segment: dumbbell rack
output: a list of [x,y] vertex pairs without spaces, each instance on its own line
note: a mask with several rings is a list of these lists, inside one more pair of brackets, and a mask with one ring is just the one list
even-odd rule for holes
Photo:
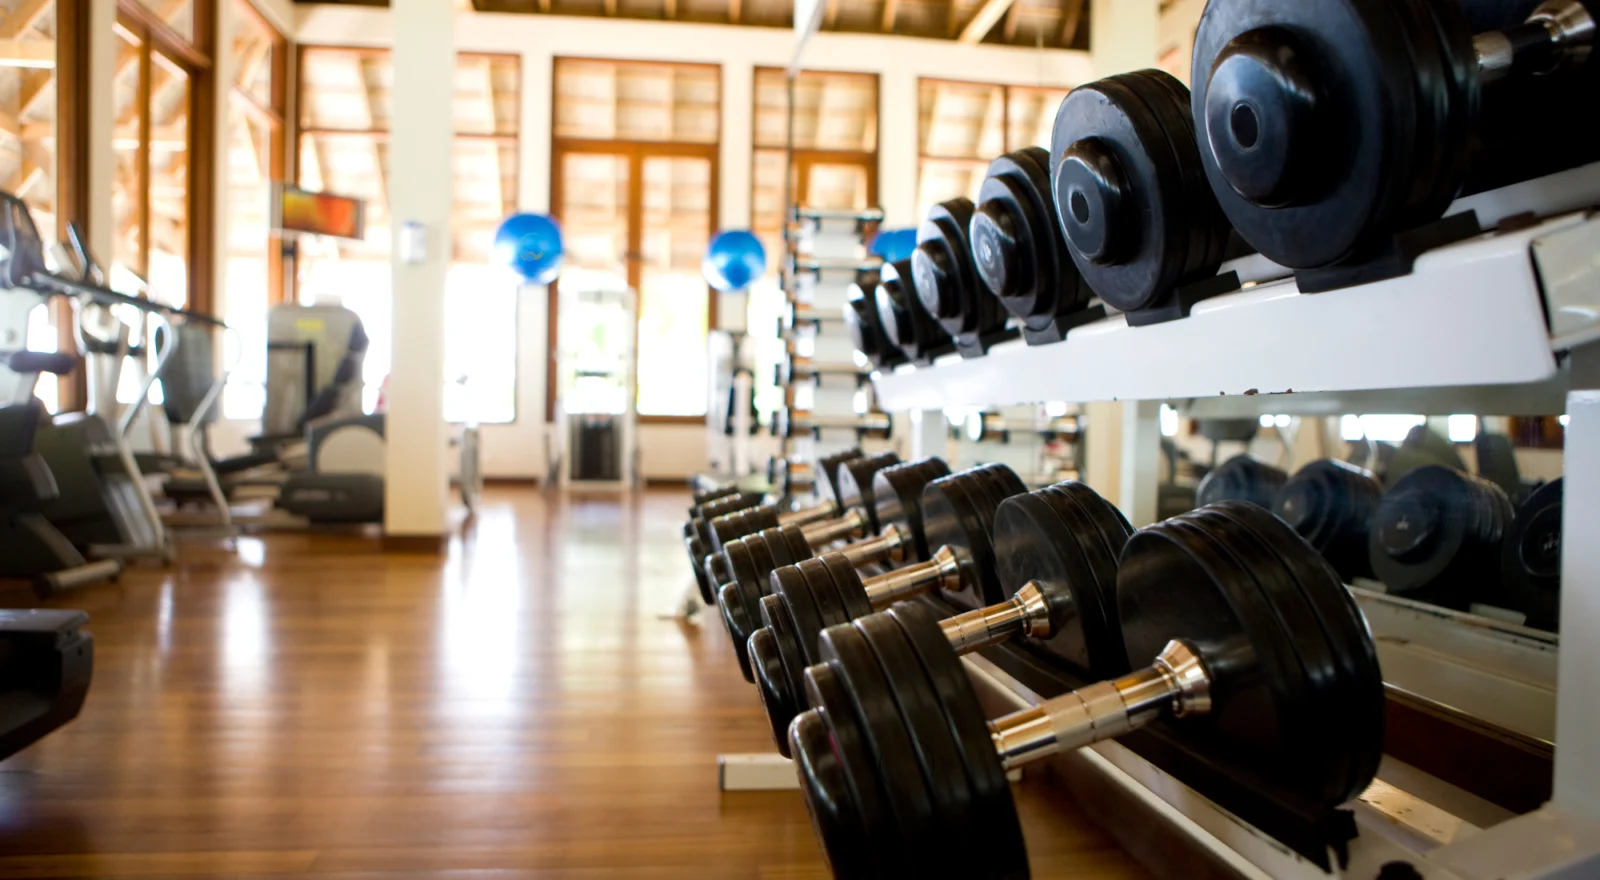
[[[785,458],[815,462],[822,457],[855,446],[867,447],[852,429],[837,426],[857,419],[856,400],[863,390],[872,398],[842,314],[858,273],[877,270],[879,260],[867,257],[866,234],[883,219],[881,210],[832,211],[801,207],[791,213],[782,283],[789,304],[778,330],[785,343],[785,357],[774,380],[783,389],[785,407],[807,411],[816,422],[832,425],[809,435],[779,438],[779,453]],[[793,372],[784,369],[783,364],[798,365]],[[802,313],[813,316],[806,319],[795,318]]]
[[[945,358],[928,367],[901,367],[873,378],[884,409],[911,414],[911,458],[944,449],[945,406],[995,407],[1033,403],[1123,401],[1119,504],[1136,526],[1153,521],[1157,488],[1157,404],[1168,401],[1190,416],[1329,415],[1351,412],[1567,414],[1560,651],[1557,637],[1357,589],[1355,593],[1378,642],[1395,721],[1396,694],[1425,706],[1464,710],[1554,752],[1550,801],[1481,830],[1456,793],[1416,782],[1420,771],[1387,759],[1378,779],[1352,807],[1355,831],[1343,868],[1333,859],[1335,876],[1374,877],[1388,861],[1407,861],[1425,878],[1600,876],[1600,690],[1592,681],[1600,663],[1600,486],[1600,235],[1600,215],[1576,211],[1498,230],[1423,254],[1410,275],[1316,295],[1302,295],[1292,278],[1260,278],[1239,291],[1199,303],[1187,319],[1134,328],[1118,313],[1074,330],[1064,342],[1040,347],[1006,342],[979,359]],[[1068,779],[1090,777],[1130,794],[1215,858],[1259,876],[1328,877],[1269,816],[1228,809],[1155,763],[1127,739],[1095,746],[1059,763]],[[1053,697],[1063,685],[995,657],[967,661],[994,715]]]

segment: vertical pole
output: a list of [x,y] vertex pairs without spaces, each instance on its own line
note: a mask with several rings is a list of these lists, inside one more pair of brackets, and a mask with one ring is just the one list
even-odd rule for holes
[[1159,412],[1160,403],[1155,400],[1122,403],[1123,427],[1121,441],[1122,462],[1117,502],[1135,529],[1156,522],[1161,470]]
[[1090,49],[1094,75],[1100,77],[1155,66],[1158,56],[1159,18],[1159,0],[1118,0],[1090,4]]
[[1593,680],[1595,670],[1600,668],[1600,544],[1593,540],[1600,517],[1600,390],[1593,390],[1600,376],[1600,352],[1581,350],[1573,354],[1573,385],[1585,384],[1590,388],[1570,391],[1567,401],[1568,424],[1565,436],[1562,544],[1561,647],[1559,656],[1553,803],[1592,821],[1600,821],[1600,697]]
[[447,477],[445,424],[443,420],[444,294],[452,246],[451,232],[454,53],[454,7],[443,0],[392,0],[394,94],[389,153],[392,230],[392,317],[394,357],[389,382],[387,434],[385,536],[444,536]]

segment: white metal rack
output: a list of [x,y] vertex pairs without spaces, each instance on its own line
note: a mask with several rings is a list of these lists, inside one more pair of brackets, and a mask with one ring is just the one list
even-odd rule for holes
[[[1332,292],[1302,296],[1292,278],[1266,280],[1196,305],[1190,318],[1137,328],[1117,314],[1073,331],[1062,343],[1037,347],[1008,342],[975,361],[949,358],[925,368],[906,367],[874,376],[879,402],[890,412],[910,411],[914,457],[937,441],[938,412],[946,407],[1068,402],[1130,401],[1120,421],[1122,476],[1115,498],[1128,510],[1131,497],[1153,492],[1154,401],[1169,401],[1197,416],[1366,412],[1568,414],[1564,459],[1565,495],[1560,641],[1462,619],[1421,621],[1402,601],[1357,593],[1379,641],[1386,675],[1430,699],[1488,713],[1508,728],[1555,744],[1553,800],[1534,812],[1482,828],[1452,812],[1447,800],[1403,789],[1390,765],[1354,807],[1360,832],[1341,877],[1373,877],[1388,860],[1404,859],[1425,878],[1600,877],[1600,540],[1600,364],[1600,220],[1594,213],[1576,211],[1519,228],[1496,231],[1422,255],[1410,275]],[[1274,877],[1325,876],[1323,872],[1115,742],[1095,746],[1088,760],[1246,875]],[[982,658],[969,662],[975,680],[1023,705],[1039,698]],[[1452,649],[1486,639],[1504,662],[1472,670],[1452,661]]]

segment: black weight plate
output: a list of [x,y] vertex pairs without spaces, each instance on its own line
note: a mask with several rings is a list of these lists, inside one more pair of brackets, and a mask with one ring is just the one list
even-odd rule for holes
[[691,566],[702,600],[708,605],[714,604],[715,598],[712,584],[704,566],[707,555],[705,545],[696,534],[684,539],[686,551],[691,561]]
[[[748,660],[743,654],[746,641],[756,625],[759,613],[758,603],[763,593],[757,581],[767,576],[756,556],[755,547],[760,541],[748,543],[741,539],[730,542],[724,547],[723,558],[728,567],[730,577],[725,585],[736,587],[731,596],[739,606],[739,613],[730,616],[728,609],[724,608],[724,621],[730,625],[730,634],[734,640],[736,651],[740,654],[741,670],[748,671]],[[719,599],[731,595],[719,590]],[[770,561],[770,556],[763,556],[764,561]],[[737,631],[733,629],[736,624],[741,628]]]
[[1334,742],[1350,756],[1350,777],[1344,790],[1346,799],[1356,797],[1375,776],[1383,749],[1386,697],[1379,660],[1363,613],[1337,575],[1311,545],[1280,521],[1237,502],[1223,502],[1212,509],[1234,519],[1275,553],[1291,574],[1316,615],[1340,671],[1342,688],[1350,694],[1342,700],[1348,708],[1333,723],[1343,726],[1345,732]]
[[[873,876],[887,876],[904,869],[909,854],[880,776],[880,771],[858,715],[835,669],[828,665],[814,665],[804,672],[807,700],[824,722],[832,741],[833,751],[841,767],[861,819],[864,834],[871,847],[867,852],[829,851],[829,860],[836,871],[844,861],[849,873],[855,874],[865,870],[877,871]],[[860,864],[853,864],[855,856],[862,858]],[[791,748],[797,739],[791,734]],[[823,838],[824,846],[832,841]]]
[[908,867],[914,872],[939,872],[939,859],[948,855],[940,840],[941,826],[933,808],[933,799],[923,779],[909,731],[901,718],[895,697],[863,635],[852,625],[824,629],[819,642],[820,661],[833,669],[859,721],[892,812],[909,851]]
[[786,732],[789,724],[804,708],[804,664],[798,653],[790,620],[786,608],[777,596],[763,597],[761,605],[763,625],[752,633],[747,646],[761,703],[767,715],[776,747],[787,757],[795,757],[789,753]]
[[1502,544],[1502,569],[1507,591],[1514,606],[1526,615],[1528,625],[1554,631],[1559,623],[1560,607],[1563,480],[1559,478],[1535,490],[1518,510]]
[[969,484],[982,487],[981,474],[966,471],[966,480],[959,475],[930,483],[924,491],[922,503],[927,540],[931,549],[949,546],[958,551],[962,568],[962,586],[959,590],[941,592],[943,598],[963,608],[974,609],[999,601],[999,587],[993,576],[992,553],[987,566],[974,555],[973,548],[987,543],[986,522],[979,510],[980,506],[990,504],[987,491],[981,488],[975,496],[966,491]]
[[917,246],[910,256],[917,299],[944,331],[954,337],[982,330],[976,277],[967,233],[975,207],[970,200],[960,197],[935,204],[917,231]]
[[[1485,495],[1503,499],[1503,490],[1479,478],[1438,464],[1411,469],[1382,497],[1373,520],[1369,541],[1369,556],[1375,573],[1391,593],[1464,610],[1482,590],[1481,582],[1491,580],[1498,584],[1498,570],[1500,533],[1490,522],[1486,532],[1483,527]],[[1491,573],[1483,567],[1492,555],[1495,568]]]
[[[1205,174],[1224,212],[1242,237],[1269,259],[1294,269],[1329,265],[1349,254],[1402,195],[1412,151],[1435,153],[1429,144],[1418,150],[1414,130],[1418,113],[1408,45],[1388,4],[1351,0],[1312,0],[1283,4],[1265,4],[1242,0],[1208,3],[1196,32],[1191,73],[1191,112]],[[1258,130],[1266,137],[1238,155],[1281,157],[1294,165],[1286,174],[1300,180],[1267,208],[1252,203],[1234,189],[1219,167],[1216,151],[1233,137],[1224,126],[1215,132],[1207,121],[1207,99],[1218,87],[1212,76],[1227,45],[1245,45],[1249,35],[1261,37],[1258,56],[1273,58],[1277,64],[1298,63],[1313,85],[1287,93],[1317,96],[1319,122],[1279,138],[1281,118],[1272,117]],[[1218,114],[1229,114],[1244,101],[1217,91]],[[1267,74],[1252,82],[1285,82],[1282,74]]]
[[1189,109],[1189,90],[1172,75],[1160,70],[1148,69],[1130,72],[1125,83],[1141,95],[1149,109],[1159,119],[1182,177],[1184,194],[1181,209],[1186,216],[1189,233],[1188,258],[1178,283],[1185,283],[1216,273],[1227,228],[1204,175]]
[[[1207,246],[1208,231],[1198,221],[1200,214],[1193,203],[1192,176],[1198,169],[1198,154],[1183,152],[1185,132],[1168,106],[1169,92],[1144,76],[1151,71],[1133,71],[1117,76],[1117,83],[1135,95],[1142,108],[1155,122],[1161,133],[1161,141],[1146,147],[1166,160],[1176,172],[1178,189],[1170,193],[1177,201],[1168,203],[1167,209],[1176,222],[1178,231],[1173,240],[1173,258],[1181,261],[1181,267],[1174,278],[1174,287],[1193,277]],[[1188,133],[1192,137],[1192,127]]]
[[940,459],[934,458],[911,464],[888,468],[875,474],[873,478],[877,520],[880,534],[892,524],[902,526],[911,538],[911,545],[906,548],[906,564],[926,560],[931,551],[926,545],[921,507],[921,492],[929,482],[950,475],[949,467]]
[[1048,173],[1041,171],[1037,155],[1043,151],[1035,147],[1004,154],[991,163],[980,188],[978,209],[973,218],[968,235],[976,274],[982,287],[1001,300],[1005,307],[1031,327],[1042,328],[1061,310],[1060,299],[1076,294],[1075,276],[1062,280],[1063,253],[1049,196]]
[[829,568],[817,559],[810,559],[797,564],[811,586],[811,595],[816,604],[818,616],[824,628],[850,622]]
[[842,554],[826,554],[819,559],[830,570],[848,621],[873,613],[874,609],[863,584],[860,574]]
[[1370,472],[1341,461],[1323,458],[1303,466],[1277,493],[1272,510],[1320,553],[1347,583],[1357,577],[1372,577],[1372,569],[1367,550],[1371,521],[1382,493],[1382,486]]
[[821,500],[837,502],[838,496],[838,469],[840,465],[847,461],[862,457],[863,453],[858,447],[854,447],[820,458],[817,463],[817,469],[823,474],[827,495]]
[[750,620],[743,604],[739,586],[733,582],[719,586],[716,604],[725,627],[733,643],[741,674],[749,681],[754,682],[754,673],[749,666],[749,659],[746,652],[749,635],[755,628],[754,621]]
[[[981,469],[982,480],[979,485],[987,489],[989,501],[976,509],[981,525],[980,540],[974,540],[968,548],[980,577],[979,583],[985,587],[988,604],[1004,600],[1004,594],[998,580],[994,575],[996,567],[992,538],[994,516],[1000,505],[1008,498],[1028,493],[1027,487],[1007,465],[993,464]],[[976,493],[969,489],[969,494],[976,497]]]
[[1103,539],[1106,549],[1113,561],[1110,571],[1114,574],[1116,562],[1134,530],[1118,507],[1086,484],[1079,481],[1065,481],[1049,487],[1052,492],[1061,494],[1073,502],[1093,524]]
[[1218,555],[1214,539],[1188,521],[1186,513],[1134,533],[1124,551],[1118,573],[1118,613],[1131,668],[1144,668],[1172,638],[1184,638],[1211,660],[1213,709],[1206,715],[1176,720],[1185,737],[1204,745],[1208,752],[1244,767],[1260,769],[1270,778],[1292,748],[1292,738],[1298,731],[1295,696],[1305,690],[1293,660],[1289,634],[1282,632],[1256,584],[1229,559]]
[[1305,737],[1297,743],[1312,757],[1295,762],[1294,769],[1309,784],[1320,787],[1318,803],[1338,803],[1349,798],[1342,794],[1348,789],[1353,771],[1353,756],[1346,747],[1353,731],[1345,726],[1356,722],[1352,705],[1359,697],[1342,677],[1343,670],[1330,645],[1322,623],[1284,562],[1248,527],[1216,506],[1195,510],[1192,522],[1203,525],[1218,541],[1218,552],[1229,555],[1255,580],[1283,632],[1290,634],[1288,647],[1305,683],[1305,690],[1299,694]]
[[781,598],[788,610],[797,637],[795,643],[799,648],[806,665],[812,665],[818,662],[816,651],[816,639],[826,624],[822,621],[813,592],[814,588],[809,577],[795,565],[776,570],[773,574],[773,593]]
[[868,518],[867,532],[874,535],[879,529],[876,513],[873,477],[877,472],[900,463],[897,455],[891,451],[846,462],[840,466],[838,486],[839,490],[838,506],[841,513],[851,509],[860,509]]
[[1107,551],[1104,539],[1067,493],[1047,489],[1036,492],[1039,524],[1043,527],[1045,511],[1055,516],[1055,543],[1043,558],[1052,577],[1066,577],[1071,568],[1077,568],[1077,581],[1066,585],[1073,597],[1076,610],[1075,628],[1053,634],[1046,642],[1054,652],[1074,645],[1081,657],[1076,660],[1084,677],[1099,679],[1111,678],[1126,672],[1125,653],[1116,616],[1115,583],[1118,557]]
[[949,731],[937,696],[899,625],[891,618],[877,613],[856,620],[853,624],[876,659],[886,686],[899,710],[900,721],[912,745],[932,801],[948,863],[945,869],[958,874],[983,871],[984,841],[978,832],[974,798],[966,769]]
[[901,627],[929,679],[943,711],[943,717],[966,768],[974,797],[973,815],[979,819],[987,862],[984,876],[996,878],[1025,878],[1029,876],[1025,843],[1008,782],[988,730],[985,715],[960,660],[951,647],[930,610],[916,603],[900,603],[883,613]]
[[1202,506],[1226,500],[1247,501],[1270,510],[1278,492],[1288,480],[1288,475],[1281,470],[1245,452],[1230,458],[1206,474],[1196,489],[1196,504]]
[[803,531],[797,527],[790,527],[782,530],[782,537],[788,547],[788,553],[794,564],[806,559],[813,558],[816,553],[804,536]]
[[1106,677],[1096,669],[1104,667],[1109,628],[1105,624],[1100,587],[1090,567],[1083,544],[1100,540],[1068,526],[1041,493],[1029,493],[1005,501],[995,515],[993,541],[998,562],[997,575],[1008,598],[1028,582],[1036,582],[1044,593],[1051,610],[1053,633],[1043,642],[1053,654],[1066,662],[1079,677],[1095,679]]
[[[788,540],[783,533],[786,530],[799,530],[795,527],[784,526],[777,529],[767,529],[758,533],[759,538],[766,546],[766,550],[772,561],[773,569],[796,562],[789,548]],[[769,588],[770,578],[764,578],[763,595]],[[770,576],[770,569],[766,574]]]
[[[1174,212],[1182,197],[1181,176],[1157,122],[1132,92],[1112,77],[1072,90],[1061,104],[1055,121],[1052,151],[1052,196],[1075,266],[1094,291],[1109,304],[1124,311],[1147,307],[1171,290],[1184,266],[1181,226]],[[1103,200],[1062,173],[1068,149],[1080,141],[1092,141],[1113,157],[1123,177],[1121,209],[1106,217]],[[1081,241],[1074,241],[1080,222],[1116,230],[1107,240],[1109,251],[1096,262],[1085,251]]]
[[826,723],[820,713],[807,712],[798,718],[783,739],[782,753],[793,754],[812,828],[820,841],[831,872],[837,878],[870,878],[879,876],[879,868],[873,864],[873,842],[868,837],[842,764],[834,751],[833,742]]

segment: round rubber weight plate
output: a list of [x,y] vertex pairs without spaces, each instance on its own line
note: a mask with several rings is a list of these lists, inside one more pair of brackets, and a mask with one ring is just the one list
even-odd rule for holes
[[1026,583],[1038,581],[1051,607],[1055,631],[1044,642],[1052,653],[1068,663],[1081,678],[1100,678],[1097,669],[1105,666],[1106,627],[1103,622],[1103,598],[1082,544],[1100,540],[1068,526],[1036,492],[1006,500],[996,514],[994,539],[999,579],[1007,596],[1011,596]]
[[1095,525],[1104,540],[1106,548],[1113,560],[1119,560],[1128,540],[1134,530],[1117,506],[1080,481],[1066,481],[1050,487],[1053,492],[1060,493],[1072,500]]
[[[767,716],[776,747],[785,757],[793,757],[788,750],[787,729],[791,720],[805,708],[799,701],[802,694],[803,680],[800,675],[803,670],[796,658],[785,657],[785,647],[780,641],[786,636],[793,638],[777,622],[787,620],[781,602],[770,596],[763,599],[763,618],[767,624],[753,631],[748,646],[757,690],[763,709]],[[790,659],[796,660],[795,667],[791,670]]]
[[1029,874],[1025,844],[1008,781],[988,731],[985,716],[960,661],[940,629],[937,620],[926,608],[912,603],[901,603],[883,613],[900,625],[934,689],[944,719],[968,773],[974,798],[973,813],[987,859],[984,876],[998,878],[1026,878]]
[[1521,506],[1507,531],[1502,547],[1502,568],[1507,590],[1515,606],[1527,615],[1528,625],[1543,628],[1554,628],[1559,622],[1560,594],[1560,568],[1563,514],[1563,480],[1559,477],[1536,490]]
[[1181,207],[1189,232],[1188,256],[1181,281],[1187,281],[1215,274],[1228,228],[1204,175],[1189,109],[1189,90],[1174,77],[1164,71],[1148,69],[1131,72],[1128,77],[1128,85],[1140,94],[1151,111],[1159,119],[1180,172],[1184,193]]
[[817,559],[810,559],[797,564],[811,586],[812,596],[816,604],[819,618],[825,628],[850,622],[829,568]]
[[789,555],[793,563],[797,563],[806,559],[813,558],[816,554],[815,550],[811,548],[801,529],[797,527],[783,529],[782,534],[788,546]]
[[874,610],[865,589],[860,574],[842,554],[826,554],[819,559],[830,571],[848,619],[853,620],[871,614]]
[[1286,739],[1295,729],[1295,686],[1301,686],[1297,668],[1282,647],[1289,637],[1282,632],[1256,584],[1230,560],[1216,553],[1215,541],[1181,515],[1133,534],[1118,575],[1118,611],[1131,668],[1146,667],[1170,639],[1190,640],[1206,657],[1228,659],[1227,665],[1215,669],[1214,708],[1208,715],[1179,720],[1186,734],[1205,744],[1207,753],[1240,762],[1246,768],[1274,767],[1288,747]]
[[1000,601],[999,588],[991,568],[986,571],[970,551],[975,543],[988,544],[985,523],[979,512],[980,507],[992,504],[979,474],[969,473],[965,481],[956,478],[930,484],[924,494],[922,503],[929,547],[937,553],[937,548],[948,546],[959,551],[961,562],[961,588],[954,591],[941,591],[939,597],[961,607],[975,609]]
[[819,613],[810,578],[795,565],[774,571],[774,593],[780,597],[787,607],[794,627],[798,647],[805,665],[812,665],[818,662],[816,648],[818,636],[826,626]]
[[732,642],[738,659],[741,673],[747,681],[754,682],[754,672],[750,667],[746,648],[749,636],[754,628],[754,621],[750,619],[744,607],[738,584],[730,583],[720,586],[717,596],[717,605],[722,620]]
[[917,761],[910,733],[902,720],[891,689],[860,631],[847,625],[825,631],[819,645],[821,658],[834,670],[858,718],[901,836],[908,846],[911,870],[938,873],[940,859],[948,854],[940,842],[941,828],[933,809],[932,797]]
[[807,712],[798,717],[784,738],[783,754],[793,756],[811,823],[836,878],[871,878],[879,875],[873,857],[874,848],[859,813],[843,766],[834,750],[833,740],[821,713]]
[[[1159,141],[1143,144],[1155,161],[1168,166],[1174,187],[1164,195],[1173,199],[1163,207],[1176,231],[1169,243],[1169,256],[1177,267],[1174,283],[1180,283],[1192,275],[1205,246],[1206,231],[1195,222],[1197,214],[1190,202],[1192,197],[1189,185],[1192,171],[1198,170],[1198,155],[1182,153],[1181,129],[1175,132],[1173,115],[1166,110],[1167,93],[1142,76],[1139,70],[1115,76],[1116,83],[1127,90],[1138,103],[1138,112],[1154,124],[1160,135]],[[1193,168],[1186,160],[1192,155],[1194,160]]]
[[927,559],[931,549],[926,546],[921,507],[921,493],[928,483],[949,475],[949,467],[941,460],[937,458],[886,469],[874,475],[874,496],[877,509],[876,515],[880,533],[893,524],[903,527],[913,540],[906,561],[915,562]]
[[897,455],[891,451],[880,454],[856,459],[841,465],[839,477],[839,489],[842,496],[837,500],[840,511],[857,508],[863,511],[868,517],[868,531],[875,534],[878,530],[874,492],[874,475],[884,469],[900,463]]
[[[786,565],[792,564],[796,561],[790,552],[787,539],[783,533],[783,526],[778,529],[767,529],[758,533],[761,540],[766,546],[767,552],[773,563],[774,569]],[[763,594],[770,592],[769,587],[763,587]]]
[[1343,687],[1341,671],[1319,620],[1286,565],[1249,529],[1240,527],[1238,521],[1213,507],[1195,511],[1194,521],[1219,539],[1218,550],[1233,557],[1256,581],[1282,630],[1290,636],[1287,646],[1305,681],[1298,712],[1303,733],[1289,742],[1301,757],[1289,762],[1295,774],[1293,786],[1319,803],[1341,803],[1351,775],[1350,754],[1341,746],[1352,711],[1353,692]]
[[1069,588],[1075,610],[1073,625],[1050,637],[1047,642],[1052,651],[1071,650],[1080,655],[1080,670],[1095,679],[1109,678],[1126,672],[1126,654],[1116,616],[1115,590],[1117,559],[1106,552],[1103,539],[1065,493],[1044,490],[1036,493],[1037,519],[1042,527],[1047,513],[1056,518],[1055,546],[1044,559],[1057,562],[1056,576],[1067,576],[1068,566],[1077,568],[1078,582]]
[[[737,595],[742,608],[744,619],[752,623],[758,618],[759,610],[758,602],[763,594],[759,581],[769,577],[770,567],[765,573],[761,571],[763,561],[770,563],[770,555],[764,554],[758,557],[756,548],[761,545],[761,541],[747,542],[740,538],[725,545],[723,556],[730,575],[729,582],[737,586]],[[751,629],[746,629],[743,634],[746,639]]]
[[862,827],[872,849],[867,853],[829,852],[829,859],[837,871],[842,857],[862,856],[862,864],[852,867],[876,867],[881,873],[877,876],[891,876],[904,869],[908,855],[907,842],[900,831],[881,777],[880,771],[861,721],[835,668],[830,665],[816,665],[806,670],[804,677],[808,702],[823,720],[832,741],[833,749],[861,819]]
[[974,813],[975,804],[968,775],[943,716],[943,709],[916,656],[896,621],[884,615],[872,614],[853,622],[877,660],[879,668],[899,710],[900,720],[909,736],[929,791],[950,862],[946,869],[959,873],[982,871],[983,839],[978,835]]
[[1351,778],[1342,795],[1345,801],[1358,795],[1374,777],[1382,755],[1386,698],[1379,661],[1363,613],[1336,574],[1306,541],[1276,517],[1263,516],[1257,509],[1235,503],[1225,503],[1217,508],[1239,521],[1276,553],[1291,573],[1318,618],[1339,669],[1342,687],[1349,692],[1342,742],[1337,746],[1350,754]]
[[704,542],[697,535],[685,538],[685,548],[691,562],[691,569],[704,604],[710,605],[715,603],[714,586],[704,568],[705,559],[707,555]]

